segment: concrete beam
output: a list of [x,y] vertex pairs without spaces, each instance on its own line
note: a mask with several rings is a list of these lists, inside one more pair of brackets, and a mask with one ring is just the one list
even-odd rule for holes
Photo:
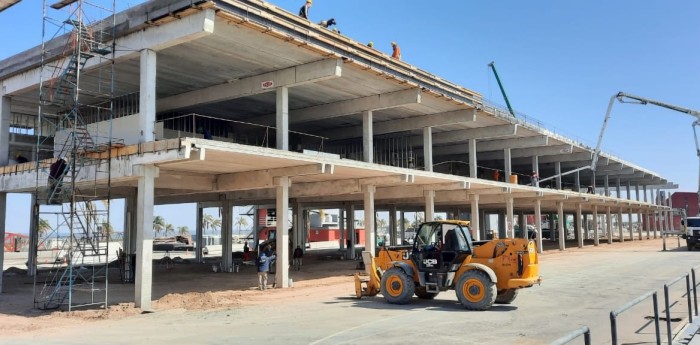
[[[449,144],[451,143],[462,142],[469,139],[489,140],[517,135],[518,124],[509,124],[507,125],[502,125],[451,131],[435,133],[433,137],[433,144]],[[421,145],[419,138],[411,138],[410,143],[414,145]]]
[[[542,165],[547,164],[558,162],[574,162],[571,164],[577,164],[577,168],[578,167],[590,164],[592,157],[592,153],[588,152],[575,152],[570,154],[552,155],[544,156],[540,157],[538,163]],[[528,158],[519,158],[514,160],[514,164],[521,165],[528,165],[532,163]]]
[[[373,111],[420,103],[421,101],[421,89],[408,89],[405,90],[359,98],[294,110],[290,110],[290,123],[295,124],[334,118],[355,114],[359,114],[365,111]],[[269,125],[274,125],[274,115],[265,115],[246,120],[250,122]]]
[[[513,160],[517,158],[523,158],[527,157],[531,164],[531,157],[536,156],[540,157],[549,156],[560,156],[565,157],[573,152],[573,145],[557,145],[555,146],[549,146],[529,148],[519,149],[511,149],[511,157]],[[499,160],[504,158],[503,151],[496,151],[483,153],[479,155],[479,160]],[[528,164],[526,162],[522,164]]]
[[191,106],[224,101],[232,99],[245,97],[272,91],[284,87],[292,87],[340,77],[342,76],[342,59],[328,59],[249,77],[244,78],[230,82],[173,96],[158,100],[158,112],[168,111]]
[[[427,127],[436,127],[476,121],[476,109],[462,110],[431,114],[389,121],[375,122],[373,130],[375,135],[415,130],[421,129]],[[356,138],[362,136],[362,126],[353,127],[337,129],[323,132],[322,135],[333,140],[340,140],[352,138]]]
[[[508,148],[514,149],[515,148],[528,148],[540,146],[546,146],[548,143],[548,136],[532,136],[534,137],[516,138],[499,140],[483,141],[478,142],[477,148],[477,152],[493,151],[502,150]],[[451,155],[468,153],[468,145],[466,144],[442,146],[434,148],[433,153],[435,156],[440,155]],[[481,159],[480,154],[478,159]]]
[[275,188],[274,181],[275,177],[287,176],[292,177],[299,176],[323,174],[332,174],[334,170],[334,165],[319,163],[285,168],[261,170],[219,175],[216,180],[216,190],[223,191],[244,190],[268,188]]
[[[139,55],[141,50],[146,49],[158,51],[207,36],[214,32],[215,13],[214,9],[208,9],[159,26],[150,27],[146,30],[140,30],[117,39],[116,46],[129,48],[115,50],[115,60],[122,60],[131,58]],[[40,80],[41,68],[36,67],[3,80],[3,85],[6,89],[7,94],[20,92],[38,85]],[[112,62],[107,59],[89,59],[83,68],[83,74]],[[58,59],[53,65],[66,66],[69,58]],[[60,40],[60,50],[64,50],[65,40]]]

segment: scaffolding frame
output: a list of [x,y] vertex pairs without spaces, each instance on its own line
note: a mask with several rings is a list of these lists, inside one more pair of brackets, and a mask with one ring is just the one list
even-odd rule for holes
[[[52,216],[57,219],[51,230],[58,236],[62,232],[68,237],[61,241],[56,241],[55,260],[44,264],[46,269],[34,273],[34,307],[40,309],[68,309],[91,307],[107,307],[108,293],[110,253],[111,156],[112,148],[124,144],[112,137],[115,83],[114,76],[116,13],[116,0],[77,0],[56,7],[55,0],[43,0],[42,48],[35,163],[36,173],[36,186],[34,197],[32,230],[37,237],[34,262],[38,264],[38,236],[49,223],[41,216]],[[83,71],[89,61],[94,62],[89,71]],[[59,53],[55,47],[60,41],[64,42]],[[87,118],[84,114],[98,115]]]

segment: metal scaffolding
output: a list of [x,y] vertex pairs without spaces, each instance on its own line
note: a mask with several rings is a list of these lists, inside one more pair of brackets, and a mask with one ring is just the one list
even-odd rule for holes
[[[34,198],[32,230],[34,234],[35,258],[34,293],[34,307],[41,309],[73,308],[107,305],[108,267],[112,258],[109,245],[112,229],[109,221],[111,192],[111,151],[121,142],[112,138],[112,125],[114,101],[115,16],[116,0],[43,1],[42,53],[36,147],[36,188]],[[52,262],[37,263],[38,249],[52,250],[55,258]],[[45,232],[49,227],[57,239],[38,241],[38,234]]]

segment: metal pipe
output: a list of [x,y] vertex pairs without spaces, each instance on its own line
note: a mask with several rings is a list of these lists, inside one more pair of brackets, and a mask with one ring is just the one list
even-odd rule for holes
[[591,345],[591,340],[590,329],[586,326],[584,326],[550,343],[550,345],[561,345],[566,344],[576,339],[581,336],[583,336],[585,345]]

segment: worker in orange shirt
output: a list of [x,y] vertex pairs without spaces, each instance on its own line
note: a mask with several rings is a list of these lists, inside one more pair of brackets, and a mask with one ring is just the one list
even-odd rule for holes
[[396,42],[392,42],[391,45],[393,49],[392,56],[392,58],[399,60],[403,59],[402,58],[401,54],[401,50],[397,43]]

